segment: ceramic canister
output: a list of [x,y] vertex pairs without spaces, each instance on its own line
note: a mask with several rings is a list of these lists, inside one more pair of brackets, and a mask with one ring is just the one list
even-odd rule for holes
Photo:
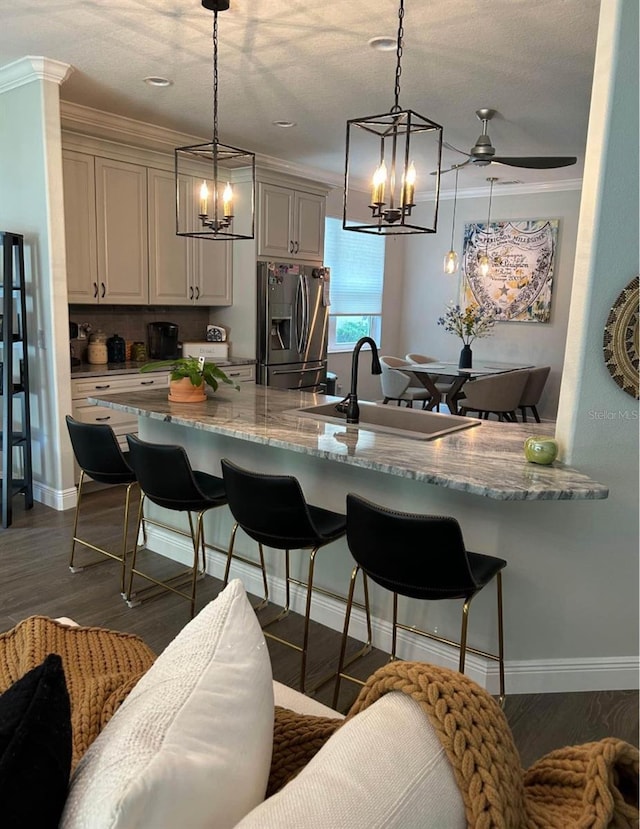
[[88,345],[87,358],[90,364],[108,364],[107,336],[103,331],[99,330],[91,334]]

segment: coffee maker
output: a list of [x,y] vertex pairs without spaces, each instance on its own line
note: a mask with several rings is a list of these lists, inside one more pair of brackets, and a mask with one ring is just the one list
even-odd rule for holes
[[179,356],[178,337],[179,328],[177,324],[169,322],[153,322],[148,324],[149,346],[149,355],[150,359],[172,359]]

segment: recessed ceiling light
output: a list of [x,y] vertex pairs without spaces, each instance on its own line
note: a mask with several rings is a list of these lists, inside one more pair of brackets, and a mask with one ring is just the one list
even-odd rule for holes
[[391,51],[396,49],[397,44],[397,40],[395,37],[383,36],[372,37],[368,42],[368,44],[372,49],[380,51]]
[[282,128],[289,128],[297,126],[296,122],[285,120],[275,120],[271,122],[275,126]]
[[173,82],[166,78],[158,76],[150,76],[143,79],[147,85],[154,87],[166,87],[171,86]]

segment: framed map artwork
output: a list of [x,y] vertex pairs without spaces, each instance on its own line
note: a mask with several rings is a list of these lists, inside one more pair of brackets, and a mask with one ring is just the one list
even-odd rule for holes
[[[538,322],[547,323],[550,318],[555,259],[559,222],[556,218],[484,223],[466,223],[464,231],[463,256],[462,307],[473,303],[494,308],[498,321]],[[486,252],[491,266],[488,273],[483,276],[478,264],[479,257]]]

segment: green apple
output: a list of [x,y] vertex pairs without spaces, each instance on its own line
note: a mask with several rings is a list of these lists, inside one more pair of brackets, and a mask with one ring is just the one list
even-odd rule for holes
[[524,442],[524,452],[526,460],[533,463],[547,465],[552,463],[556,458],[558,454],[558,445],[555,439],[545,436],[531,436]]

